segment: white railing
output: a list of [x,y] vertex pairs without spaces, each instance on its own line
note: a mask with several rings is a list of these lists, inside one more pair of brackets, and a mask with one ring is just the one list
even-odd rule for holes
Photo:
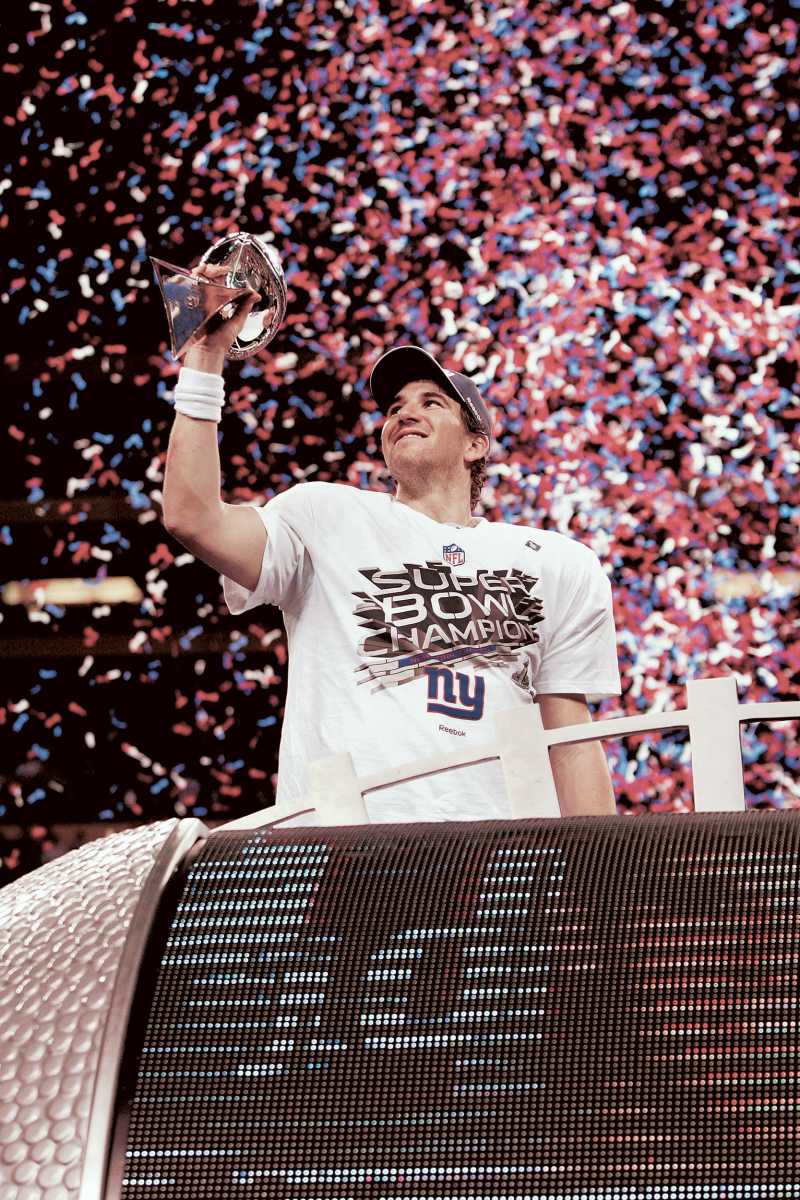
[[276,824],[304,814],[315,814],[315,824],[326,826],[369,823],[363,796],[385,787],[487,761],[500,759],[513,818],[552,818],[560,815],[549,755],[550,746],[613,738],[653,731],[687,728],[690,739],[695,812],[744,811],[745,799],[739,726],[745,722],[800,719],[800,701],[739,703],[734,677],[688,680],[685,709],[614,718],[545,730],[538,704],[522,706],[500,713],[495,720],[495,742],[469,747],[458,752],[421,759],[358,778],[348,752],[309,763],[308,803],[301,807],[295,802],[267,808],[219,827],[226,830],[249,829]]

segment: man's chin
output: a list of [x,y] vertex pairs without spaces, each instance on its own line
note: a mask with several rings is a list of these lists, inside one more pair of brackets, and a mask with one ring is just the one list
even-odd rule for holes
[[390,457],[392,462],[409,463],[419,462],[423,463],[429,461],[428,446],[426,439],[408,436],[393,445]]
[[426,449],[422,443],[405,443],[401,442],[399,446],[395,446],[389,460],[389,466],[392,474],[396,477],[398,472],[417,474],[423,470],[428,471],[431,467],[432,460],[426,452]]

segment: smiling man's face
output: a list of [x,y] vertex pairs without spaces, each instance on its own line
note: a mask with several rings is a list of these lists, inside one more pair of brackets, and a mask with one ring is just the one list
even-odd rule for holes
[[381,433],[382,452],[390,472],[399,481],[402,477],[404,469],[416,472],[423,468],[451,473],[460,466],[469,474],[469,467],[464,463],[476,438],[466,429],[459,404],[431,380],[421,380],[408,383],[398,392],[388,409]]

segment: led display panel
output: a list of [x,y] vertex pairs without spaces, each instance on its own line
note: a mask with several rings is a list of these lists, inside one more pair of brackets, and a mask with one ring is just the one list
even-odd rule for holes
[[132,1089],[120,1115],[116,1175],[123,1200],[267,1200],[695,1200],[800,1196],[798,1026],[800,817],[771,813],[383,826],[213,834],[186,870],[149,987],[140,992],[142,1034],[131,1050]]

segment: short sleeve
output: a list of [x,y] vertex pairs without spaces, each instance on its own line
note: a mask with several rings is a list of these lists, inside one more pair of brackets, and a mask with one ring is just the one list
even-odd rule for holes
[[298,484],[260,506],[253,506],[266,527],[267,537],[259,578],[254,590],[250,591],[226,576],[222,577],[224,598],[229,611],[235,616],[262,604],[275,605],[284,609],[296,607],[310,584],[313,574],[312,550],[315,530],[314,498],[312,485]]
[[610,583],[596,555],[587,547],[566,539],[569,547],[567,562],[559,577],[559,587],[546,600],[545,617],[547,628],[539,670],[533,686],[537,694],[581,694],[592,700],[620,694],[621,689]]

